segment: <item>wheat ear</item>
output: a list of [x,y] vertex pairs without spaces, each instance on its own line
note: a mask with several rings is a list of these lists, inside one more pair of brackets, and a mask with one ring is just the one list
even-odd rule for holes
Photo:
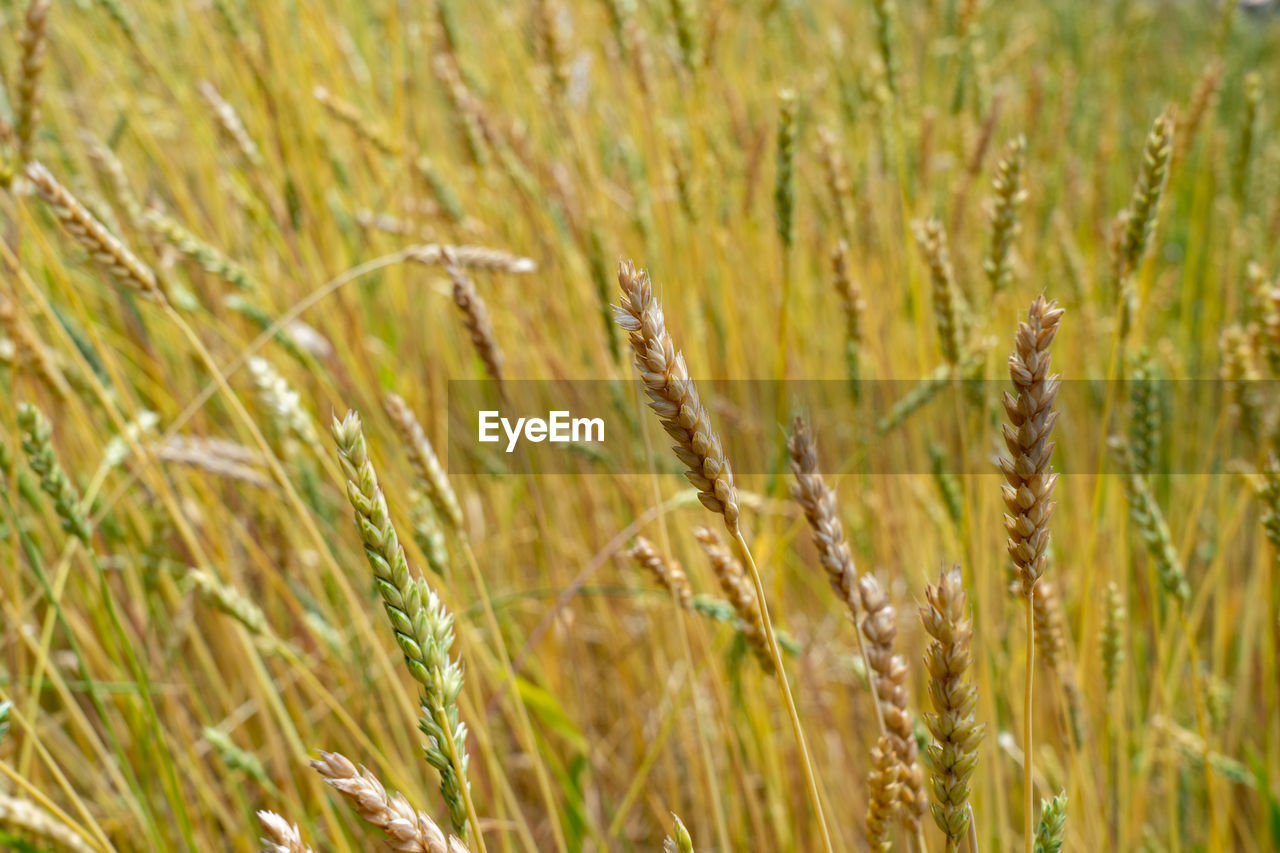
[[406,401],[398,395],[389,392],[383,398],[384,408],[405,448],[417,479],[420,480],[437,512],[446,519],[455,530],[460,530],[464,522],[460,503],[436,454],[424,430]]
[[90,845],[81,831],[59,820],[47,811],[29,800],[0,793],[0,827],[11,828],[71,853],[93,853],[100,848],[95,845]]
[[891,849],[891,830],[894,817],[901,809],[900,790],[902,786],[901,774],[894,747],[888,735],[882,735],[871,752],[872,768],[868,776],[869,799],[866,820],[867,841],[870,850],[884,853]]
[[686,574],[677,563],[664,557],[649,540],[641,536],[637,536],[627,554],[640,567],[652,575],[662,587],[666,589],[681,606],[687,608],[693,603],[693,589]]
[[[831,585],[848,611],[855,627],[854,633],[861,659],[869,676],[872,671],[862,634],[857,628],[859,601],[857,569],[838,514],[835,493],[825,482],[818,468],[816,441],[801,417],[796,416],[788,445],[793,473],[796,480],[792,493],[805,515],[819,559]],[[873,680],[868,677],[880,732],[885,734],[885,724]]]
[[41,164],[32,162],[27,165],[25,173],[66,231],[89,252],[93,259],[106,268],[120,284],[135,290],[149,298],[163,300],[154,272],[120,241],[97,219]]
[[934,740],[929,750],[932,761],[933,818],[946,837],[948,853],[958,850],[967,833],[972,818],[969,803],[969,780],[977,766],[979,745],[984,735],[985,726],[974,722],[977,690],[965,677],[972,664],[973,625],[968,615],[960,568],[942,571],[939,582],[926,590],[927,603],[919,608],[922,624],[933,639],[926,652],[925,663],[930,676],[929,691],[935,712],[924,716]]
[[488,375],[498,386],[502,394],[504,358],[493,331],[487,309],[474,284],[463,268],[450,248],[442,246],[442,259],[452,283],[453,299],[462,315],[463,323]]
[[467,853],[467,848],[455,837],[447,837],[439,826],[426,814],[417,810],[400,794],[388,795],[383,785],[373,773],[362,767],[357,768],[349,759],[339,753],[321,752],[319,759],[312,761],[312,766],[328,784],[348,799],[359,817],[384,833],[390,849],[399,853]]
[[922,771],[918,761],[918,749],[914,736],[912,716],[908,706],[907,681],[908,671],[906,662],[894,649],[897,634],[896,613],[887,595],[872,575],[864,574],[858,580],[860,600],[865,614],[861,626],[866,642],[866,653],[887,736],[894,755],[902,784],[897,789],[901,808],[899,815],[912,833],[920,833],[920,820],[927,803]]
[[48,15],[52,0],[31,0],[27,7],[23,27],[18,36],[20,54],[19,58],[15,131],[19,164],[27,162],[30,158],[36,128],[40,119],[42,93],[40,85],[40,79],[46,56]]
[[263,831],[261,853],[313,853],[312,849],[304,843],[297,825],[292,824],[279,814],[265,810],[257,812]]
[[740,563],[715,531],[706,527],[696,527],[693,532],[709,558],[715,575],[722,589],[728,597],[741,623],[740,629],[764,670],[770,673],[775,671],[775,662],[772,658],[758,600]]
[[689,374],[682,355],[677,351],[666,327],[661,305],[654,299],[649,275],[629,261],[621,262],[618,275],[622,303],[614,309],[616,323],[629,334],[637,369],[653,409],[669,436],[676,442],[672,449],[687,467],[686,476],[698,491],[700,502],[721,516],[745,561],[759,608],[763,630],[773,664],[775,679],[796,740],[810,805],[814,813],[825,852],[833,851],[830,829],[825,819],[815,770],[795,703],[782,663],[781,654],[765,600],[763,580],[741,530],[739,501],[730,465]]
[[698,491],[699,499],[707,508],[722,515],[728,532],[735,537],[740,529],[739,500],[730,465],[689,374],[682,354],[677,351],[667,330],[661,305],[653,295],[649,275],[629,262],[620,265],[618,277],[622,292],[621,306],[615,308],[615,321],[628,333],[635,355],[635,363],[653,409],[667,432],[676,443],[672,449],[687,468],[686,476]]
[[1049,437],[1057,418],[1053,405],[1061,380],[1049,374],[1051,363],[1049,348],[1059,328],[1063,310],[1040,296],[1030,305],[1026,321],[1019,324],[1008,366],[1016,395],[1006,392],[1002,401],[1009,420],[1002,431],[1010,456],[998,461],[1007,483],[1001,488],[1006,508],[1005,525],[1008,536],[1007,546],[1026,604],[1025,617],[1027,636],[1026,690],[1024,697],[1024,831],[1026,852],[1031,853],[1033,837],[1032,742],[1032,715],[1034,643],[1034,605],[1035,585],[1047,567],[1048,523],[1055,507],[1051,497],[1057,479],[1050,462],[1055,443]]
[[335,416],[332,431],[344,471],[348,478],[347,488],[356,523],[385,608],[410,673],[423,689],[421,728],[428,739],[426,759],[440,774],[442,794],[449,806],[453,829],[461,834],[470,823],[480,853],[485,850],[467,779],[466,727],[458,718],[457,698],[462,688],[463,675],[459,664],[448,656],[453,640],[453,616],[425,582],[412,576],[367,451],[359,416],[351,411],[340,422]]

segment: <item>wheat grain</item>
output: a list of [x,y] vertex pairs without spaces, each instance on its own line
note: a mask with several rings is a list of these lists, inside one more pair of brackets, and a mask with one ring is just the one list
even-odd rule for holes
[[964,333],[963,309],[963,298],[958,288],[951,263],[945,233],[939,220],[931,219],[915,225],[916,238],[929,270],[930,276],[934,318],[942,352],[947,363],[954,365],[959,362],[961,355],[961,339]]
[[463,323],[488,375],[498,386],[499,394],[503,394],[503,370],[504,358],[493,331],[486,306],[471,280],[448,247],[442,247],[442,259],[452,283],[453,299],[462,315]]
[[210,81],[201,81],[198,87],[199,92],[211,109],[218,125],[225,135],[234,143],[242,158],[253,167],[261,167],[264,162],[260,149],[252,138],[239,115],[231,104],[223,98]]
[[1117,584],[1112,580],[1107,586],[1104,609],[1104,620],[1099,641],[1100,653],[1105,691],[1108,697],[1115,692],[1121,666],[1124,660],[1123,629],[1127,615],[1122,594]]

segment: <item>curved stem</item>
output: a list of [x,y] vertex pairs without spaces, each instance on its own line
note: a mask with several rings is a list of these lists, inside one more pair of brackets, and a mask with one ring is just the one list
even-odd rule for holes
[[1032,713],[1033,698],[1034,650],[1034,597],[1035,593],[1034,585],[1026,599],[1025,612],[1027,639],[1026,674],[1026,686],[1024,700],[1023,764],[1024,776],[1024,819],[1025,849],[1026,853],[1033,853],[1034,835],[1033,786],[1032,782],[1033,770],[1032,752],[1033,742]]
[[789,719],[797,745],[808,796],[819,830],[823,850],[827,853],[833,853],[832,839],[825,818],[815,771],[793,696],[787,678],[765,597],[762,579],[750,550],[740,530],[734,533],[734,537],[747,565],[759,604],[763,625],[775,671],[775,676]]

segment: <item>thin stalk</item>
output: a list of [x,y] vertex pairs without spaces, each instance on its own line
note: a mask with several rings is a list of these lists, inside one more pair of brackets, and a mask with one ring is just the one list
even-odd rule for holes
[[763,626],[774,668],[776,681],[785,706],[797,745],[807,792],[817,822],[822,843],[822,849],[829,853],[834,851],[830,831],[824,815],[816,774],[793,696],[787,678],[765,596],[762,579],[750,550],[740,530],[734,537],[747,566],[759,604]]
[[[461,783],[460,787],[464,805],[467,813],[467,820],[474,838],[474,853],[488,853],[479,826],[477,813],[472,799],[466,770],[458,754],[455,741],[451,735],[440,739],[445,743],[450,762]],[[443,707],[435,709],[436,721],[442,731],[448,733],[453,730]]]
[[1025,617],[1027,640],[1026,675],[1026,684],[1024,700],[1023,764],[1024,790],[1024,828],[1026,853],[1034,853],[1034,822],[1032,781],[1033,771],[1032,751],[1033,743],[1032,711],[1033,703],[1034,643],[1034,608],[1033,604],[1035,592],[1034,585],[1026,599]]

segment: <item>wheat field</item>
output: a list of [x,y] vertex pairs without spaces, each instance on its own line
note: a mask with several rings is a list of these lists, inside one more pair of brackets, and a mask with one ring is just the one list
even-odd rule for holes
[[[436,0],[361,4],[320,0],[0,0],[0,848],[22,851],[662,851],[1280,850],[1280,267],[1279,16],[1229,3],[756,0]],[[481,442],[484,410],[532,417],[553,407],[602,422],[602,440]]]

